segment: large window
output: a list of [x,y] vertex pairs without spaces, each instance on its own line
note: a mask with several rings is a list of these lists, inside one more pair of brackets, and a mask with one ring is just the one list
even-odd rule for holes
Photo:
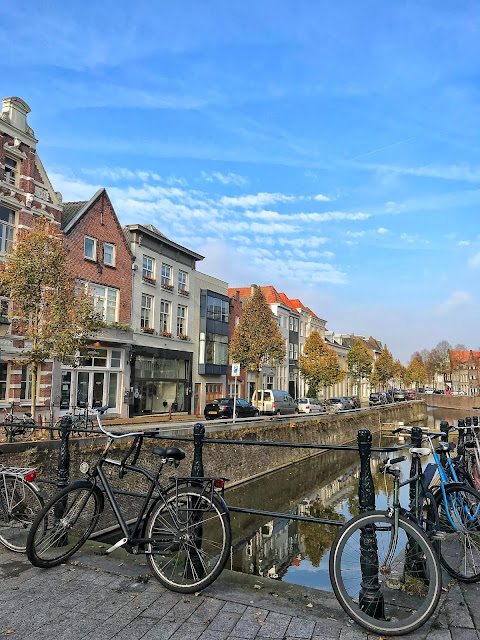
[[291,316],[289,318],[289,330],[298,332],[298,318]]
[[17,186],[17,161],[7,156],[5,157],[5,161],[4,180],[7,184]]
[[163,300],[161,300],[160,307],[160,331],[170,333],[170,302]]
[[207,298],[207,318],[228,323],[229,319],[229,301],[218,298],[209,295]]
[[154,298],[148,295],[142,294],[141,307],[141,328],[147,327],[152,328],[153,326],[153,318]]
[[9,253],[13,239],[13,233],[15,221],[15,215],[14,211],[0,205],[0,254]]
[[21,382],[21,392],[20,396],[21,400],[31,400],[32,381],[32,377],[31,368],[27,365],[22,365]]
[[89,283],[81,282],[80,285],[85,287],[87,293],[93,297],[95,309],[100,313],[105,321],[110,323],[118,321],[118,312],[119,290],[115,288],[105,286],[93,283]]
[[146,279],[151,280],[155,280],[155,259],[145,255],[143,257],[143,261],[142,274]]
[[96,261],[97,257],[97,240],[91,237],[85,236],[84,241],[84,257],[87,259]]
[[177,336],[187,336],[187,306],[178,305],[177,310]]
[[172,267],[164,263],[163,262],[162,267],[161,284],[163,285],[172,286],[171,278],[172,276]]
[[206,337],[206,364],[224,365],[228,365],[228,336],[224,336],[207,332]]

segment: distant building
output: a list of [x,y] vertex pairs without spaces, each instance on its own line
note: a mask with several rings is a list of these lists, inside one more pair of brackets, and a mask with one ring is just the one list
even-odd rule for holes
[[457,391],[463,391],[468,395],[478,395],[480,392],[480,377],[479,373],[480,367],[480,351],[464,350],[450,350],[449,354],[451,366],[451,388]]

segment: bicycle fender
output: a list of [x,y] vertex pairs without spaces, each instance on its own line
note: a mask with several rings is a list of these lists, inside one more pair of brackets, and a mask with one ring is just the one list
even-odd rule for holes
[[85,479],[75,479],[67,486],[76,487],[93,488],[93,491],[98,495],[101,511],[104,507],[104,495],[100,488],[94,483],[89,480]]
[[[476,493],[480,493],[475,488],[465,483],[457,482],[459,483],[446,483],[444,487],[451,487],[456,490],[461,490],[467,488],[471,491]],[[437,500],[437,495],[443,496],[440,485],[438,485],[429,488],[429,489]]]
[[28,483],[39,496],[44,499],[48,496],[45,490],[40,488],[40,486],[34,481],[29,481]]

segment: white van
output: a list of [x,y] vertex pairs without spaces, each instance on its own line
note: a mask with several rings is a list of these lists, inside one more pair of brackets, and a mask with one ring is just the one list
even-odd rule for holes
[[270,389],[254,391],[251,403],[259,409],[261,414],[279,415],[282,414],[291,414],[298,413],[298,406],[295,400],[285,391]]

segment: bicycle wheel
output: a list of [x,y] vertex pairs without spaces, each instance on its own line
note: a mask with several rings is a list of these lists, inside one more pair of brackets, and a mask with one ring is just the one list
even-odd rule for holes
[[26,423],[20,423],[17,428],[18,428],[18,433],[23,436],[23,440],[31,440],[35,433],[36,429],[34,421]]
[[35,566],[43,568],[49,568],[63,563],[77,551],[86,541],[96,525],[103,508],[103,495],[98,487],[94,487],[89,481],[77,481],[60,491],[49,501],[38,515],[33,523],[27,538],[26,549],[28,559]]
[[146,544],[147,561],[155,576],[164,586],[171,590],[186,593],[198,591],[206,587],[216,579],[223,569],[227,561],[231,545],[231,533],[229,516],[225,505],[219,497],[196,487],[179,487],[178,493],[174,490],[159,498],[153,506],[145,527],[144,538],[153,538],[155,542]]
[[0,541],[6,548],[16,552],[25,552],[28,531],[33,521],[44,505],[43,499],[33,487],[20,476],[13,474],[0,474]]
[[480,490],[480,473],[475,456],[469,456],[468,465],[468,469],[473,482],[473,486],[476,490]]
[[374,511],[354,517],[339,531],[330,551],[329,570],[332,586],[339,602],[349,616],[366,629],[376,634],[389,636],[405,634],[418,628],[433,614],[441,593],[441,571],[438,559],[432,546],[424,532],[405,517],[400,515],[396,542],[394,520],[382,511]]
[[439,527],[442,537],[440,548],[440,559],[441,563],[448,573],[457,579],[464,582],[476,582],[480,580],[480,493],[465,485],[453,484],[445,486],[446,502],[444,501],[442,491],[438,491],[436,496],[439,519]]

